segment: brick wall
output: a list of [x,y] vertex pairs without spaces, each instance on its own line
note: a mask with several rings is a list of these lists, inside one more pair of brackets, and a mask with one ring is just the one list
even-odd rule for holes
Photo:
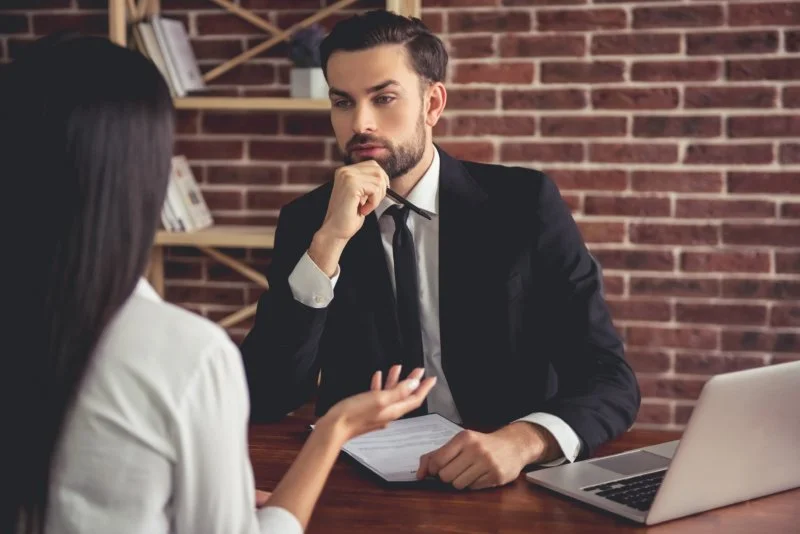
[[[711,374],[800,358],[800,32],[800,2],[770,2],[674,0],[423,0],[423,19],[448,42],[451,52],[448,111],[436,134],[443,147],[459,157],[542,168],[555,179],[575,213],[590,247],[605,267],[608,297],[645,395],[639,425],[671,428],[684,424],[703,383]],[[182,112],[177,150],[190,156],[218,222],[273,223],[282,204],[323,180],[336,164],[336,152],[325,113],[276,113]],[[169,252],[167,298],[215,319],[258,297],[258,290],[223,267],[185,249]],[[35,4],[37,9],[7,11],[0,16],[0,49],[6,58],[33,36],[69,25],[102,34],[107,26],[103,0],[5,0],[18,7]],[[204,70],[259,40],[259,32],[203,0],[162,0],[168,14],[188,22]],[[226,94],[287,95],[288,67],[281,46],[219,80],[214,90]],[[325,1],[239,0],[284,28]],[[269,256],[249,251],[233,251],[263,269]],[[357,8],[378,7],[382,2],[361,2]],[[247,328],[230,331],[239,340]]]

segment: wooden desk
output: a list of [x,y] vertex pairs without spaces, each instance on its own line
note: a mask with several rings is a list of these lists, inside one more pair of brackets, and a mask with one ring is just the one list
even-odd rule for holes
[[[191,232],[170,232],[163,230],[158,231],[152,248],[148,273],[148,279],[159,295],[164,296],[164,248],[168,246],[184,246],[195,247],[216,260],[224,264],[265,289],[268,289],[268,282],[265,276],[238,260],[217,250],[221,248],[272,249],[274,245],[275,227],[221,225]],[[226,328],[255,315],[257,305],[251,304],[221,319],[218,324]]]
[[[308,533],[348,534],[359,533],[450,533],[454,534],[489,533],[589,533],[649,532],[668,534],[722,533],[726,534],[781,533],[800,532],[800,489],[786,492],[650,527],[644,527],[532,485],[521,478],[505,487],[475,492],[450,489],[389,489],[380,485],[366,470],[343,455],[336,464],[312,518]],[[272,425],[253,425],[250,430],[250,451],[258,488],[266,490],[273,489],[299,451],[307,435],[306,425],[313,419],[304,413]],[[679,438],[678,433],[634,430],[602,448],[599,456]]]

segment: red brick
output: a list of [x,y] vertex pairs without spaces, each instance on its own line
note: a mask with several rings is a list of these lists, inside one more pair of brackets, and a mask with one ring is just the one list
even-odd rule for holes
[[529,84],[533,82],[534,78],[534,63],[461,63],[456,65],[452,76],[455,83],[465,84],[474,83],[517,84]]
[[667,224],[645,223],[632,223],[629,230],[631,243],[682,245],[714,245],[719,243],[719,229],[716,225]]
[[585,55],[586,48],[584,36],[552,35],[507,35],[499,37],[500,56],[505,57],[544,57],[567,56],[577,57]]
[[669,328],[662,328],[638,326],[632,326],[627,328],[627,342],[632,346],[638,346],[656,348],[716,349],[718,345],[718,334],[714,329],[693,327]]
[[800,71],[800,58],[781,58],[779,59],[729,60],[726,65],[727,79],[734,81],[763,80],[796,80]]
[[779,273],[788,273],[795,274],[800,273],[800,252],[776,252],[776,271]]
[[800,116],[795,115],[779,116],[760,116],[754,115],[752,116],[738,116],[728,118],[727,123],[728,135],[733,138],[752,137],[795,137],[800,136]]
[[624,241],[625,235],[625,224],[622,222],[615,222],[611,223],[605,222],[599,222],[580,220],[578,225],[584,240],[588,243],[620,243]]
[[641,144],[625,143],[591,143],[589,149],[589,157],[591,162],[616,163],[674,163],[678,161],[678,146],[674,144],[654,143]]
[[573,214],[582,212],[582,199],[580,195],[573,195],[563,194],[562,198]]
[[[722,289],[722,296],[726,298],[747,299],[795,300],[800,299],[800,280],[761,280],[749,278],[741,279],[735,279],[732,278],[723,280]],[[782,271],[778,269],[779,274]]]
[[707,5],[703,6],[655,7],[633,8],[633,28],[639,29],[648,28],[658,29],[669,28],[684,28],[718,26],[722,24],[724,19],[722,7],[718,5]]
[[232,214],[218,215],[214,216],[215,224],[222,225],[255,226],[275,226],[277,223],[277,215],[250,214],[244,213],[230,213]]
[[632,189],[636,191],[655,192],[679,192],[683,193],[694,192],[701,192],[710,193],[721,192],[723,183],[722,174],[712,172],[681,172],[659,171],[633,171],[632,176]]
[[291,165],[288,169],[288,182],[291,184],[319,184],[324,183],[332,179],[337,166],[325,165]]
[[621,62],[606,62],[598,61],[596,62],[542,62],[541,67],[541,82],[546,83],[598,83],[621,82],[624,78],[625,65]]
[[186,134],[199,133],[199,121],[200,113],[195,110],[176,110],[176,120],[175,131],[179,134]]
[[319,161],[325,159],[325,143],[317,141],[292,141],[276,140],[262,141],[250,140],[250,157],[255,160],[290,161]]
[[[510,110],[535,110],[542,109],[549,110],[572,109],[582,109],[586,107],[587,102],[585,92],[577,89],[570,89],[566,90],[502,90],[503,109]],[[453,91],[448,94],[449,99]],[[450,106],[449,100],[447,105]]]
[[202,36],[221,35],[241,36],[248,35],[256,35],[261,36],[263,31],[250,23],[232,14],[222,13],[201,13],[195,15],[197,34]]
[[666,425],[670,423],[672,419],[672,410],[669,404],[648,402],[643,402],[640,407],[636,417],[636,424],[655,424]]
[[722,349],[736,351],[779,352],[800,353],[800,333],[791,332],[785,333],[750,331],[724,331],[722,335]]
[[773,218],[776,211],[775,203],[771,201],[749,200],[694,199],[678,199],[676,206],[676,217],[697,218]]
[[572,162],[578,162],[583,160],[583,146],[578,143],[502,143],[500,156],[503,161],[510,161],[521,162],[525,161],[538,162],[553,162],[557,161]]
[[435,34],[442,34],[444,27],[444,15],[440,13],[435,13],[427,12],[422,14],[422,19],[423,23],[429,30]]
[[752,31],[748,32],[730,32],[696,33],[687,34],[687,55],[722,55],[745,54],[760,54],[773,53],[777,51],[779,38],[777,31]]
[[212,211],[233,210],[242,210],[244,199],[242,190],[230,190],[226,191],[216,190],[210,190],[204,189],[203,196]]
[[27,14],[4,14],[0,19],[0,34],[25,34],[30,32],[29,18],[28,18]]
[[531,20],[530,13],[526,11],[461,11],[448,13],[448,29],[449,33],[483,32],[505,33],[510,32],[523,32],[531,30]]
[[256,165],[226,165],[224,166],[215,166],[207,168],[208,180],[209,184],[232,184],[255,185],[272,185],[281,183],[283,180],[283,169],[279,167]]
[[787,51],[794,52],[800,51],[800,31],[797,30],[793,31],[788,31],[788,30],[784,32],[785,34],[785,47]]
[[775,25],[779,26],[800,25],[800,5],[794,2],[747,3],[741,4],[732,3],[729,7],[729,24],[733,26]]
[[449,8],[456,7],[460,8],[467,7],[496,6],[497,4],[497,0],[427,0],[425,6],[427,8],[440,7]]
[[556,6],[569,5],[586,4],[590,0],[502,0],[502,6],[549,6],[551,5]]
[[244,47],[240,39],[192,39],[191,43],[195,56],[198,61],[211,60],[226,60],[236,56],[244,51]]
[[244,305],[244,292],[243,288],[227,286],[223,287],[218,287],[206,285],[180,285],[166,284],[165,300],[169,302],[178,304],[189,303],[207,303],[211,302],[221,305],[233,305],[240,306]]
[[244,142],[236,140],[205,140],[193,139],[180,139],[176,141],[174,153],[184,155],[189,159],[202,160],[213,160],[226,159],[237,160],[242,158],[244,153]]
[[766,305],[729,304],[689,304],[677,303],[676,308],[676,321],[681,322],[712,324],[745,325],[766,325],[767,311]]
[[670,296],[699,298],[700,297],[716,297],[720,295],[720,280],[704,278],[690,278],[683,275],[679,278],[663,278],[641,277],[632,277],[630,281],[630,291],[632,295]]
[[203,114],[202,125],[202,130],[207,133],[226,134],[244,134],[266,135],[278,133],[278,118],[276,114],[271,112],[250,111],[244,112],[223,112],[207,111]]
[[674,377],[641,377],[638,379],[642,396],[647,397],[696,400],[699,396],[706,381],[705,379]]
[[471,88],[469,89],[452,89],[448,91],[447,107],[451,110],[470,109],[495,109],[496,105],[496,93],[495,89],[477,89]]
[[535,134],[536,130],[536,120],[534,116],[470,116],[460,115],[452,118],[451,130],[451,134],[457,136],[463,135],[467,136],[498,135],[506,137],[517,136],[526,136]]
[[773,246],[800,246],[800,225],[790,225],[786,224],[774,225],[748,224],[730,224],[723,224],[722,234],[723,242],[727,244]]
[[173,280],[177,279],[186,280],[201,280],[203,277],[203,263],[196,260],[183,260],[169,259],[164,262],[164,274],[166,279]]
[[592,55],[623,55],[642,54],[646,55],[680,53],[680,34],[651,34],[627,33],[625,34],[610,34],[592,35],[591,50]]
[[58,14],[34,14],[32,18],[33,33],[37,35],[45,35],[61,31],[77,31],[83,34],[101,35],[108,36],[108,16],[104,14],[88,13],[60,13]]
[[[267,64],[245,63],[234,68],[209,82],[210,85],[268,85],[273,84],[276,80],[275,66],[271,64]],[[203,67],[204,72],[211,70]]]
[[800,163],[800,144],[794,143],[783,143],[779,148],[779,162],[783,164],[795,164]]
[[675,423],[679,425],[685,425],[689,422],[694,406],[692,405],[677,405],[675,408]]
[[689,108],[770,108],[775,107],[777,91],[772,87],[713,87],[691,86],[685,88],[684,99],[684,107]]
[[650,62],[633,62],[630,78],[635,81],[705,81],[716,80],[720,77],[721,69],[721,63],[714,61],[654,61]]
[[604,215],[634,217],[658,217],[670,215],[670,199],[663,197],[621,196],[593,196],[586,196],[584,211],[586,215]]
[[710,145],[692,144],[687,147],[684,163],[703,164],[766,164],[773,162],[773,150],[771,145],[767,144],[733,145]]
[[611,310],[612,316],[616,321],[622,320],[645,321],[670,321],[672,312],[670,304],[664,301],[640,300],[633,300],[627,299],[623,300],[611,299],[606,299]]
[[492,36],[468,36],[466,37],[454,37],[449,40],[449,56],[454,59],[461,58],[480,58],[491,57],[495,55],[495,48]]
[[291,113],[283,115],[281,121],[282,127],[281,132],[287,135],[307,136],[330,137],[334,135],[329,114],[311,113]]
[[563,10],[539,11],[537,18],[538,25],[537,30],[541,32],[550,31],[586,31],[625,28],[628,20],[625,11],[621,9],[595,9],[593,10]]
[[622,170],[602,169],[589,170],[579,169],[546,169],[544,172],[555,181],[559,189],[587,191],[588,190],[597,190],[620,191],[626,189],[627,185],[627,177],[626,172]]
[[782,218],[800,218],[800,203],[783,203],[780,210],[780,214]]
[[627,127],[627,117],[579,117],[569,116],[559,117],[550,116],[542,118],[541,128],[543,137],[602,137],[625,136]]
[[621,295],[624,293],[625,281],[622,276],[616,276],[604,274],[603,289],[605,295]]
[[721,121],[720,117],[700,116],[649,116],[634,116],[633,134],[637,137],[715,137],[721,135]]
[[771,318],[770,325],[777,327],[800,327],[800,307],[796,304],[776,304],[771,311]]
[[455,158],[471,161],[486,162],[490,162],[494,160],[495,154],[495,150],[493,144],[488,142],[455,142],[449,141],[439,143],[442,148],[451,156]]
[[728,191],[732,193],[764,193],[787,194],[800,194],[800,172],[734,172],[728,172]]
[[678,89],[672,88],[650,88],[646,89],[636,88],[621,88],[617,89],[593,89],[591,95],[593,109],[629,109],[633,110],[646,109],[672,109],[678,107],[679,97]]
[[627,350],[625,355],[626,359],[633,369],[638,373],[660,373],[669,371],[672,366],[672,362],[668,353],[661,351],[650,351],[638,349]]
[[687,374],[703,374],[712,375],[760,367],[766,364],[763,356],[759,356],[710,353],[712,354],[699,354],[677,353],[675,363],[675,369],[676,373]]
[[[38,0],[34,2],[30,0],[4,0],[3,5],[4,9],[9,10],[13,9],[16,10],[33,10],[62,9],[71,7],[71,0]],[[82,0],[77,4],[82,8],[88,7],[83,4],[83,0]],[[99,5],[107,9],[108,4],[104,1]],[[95,2],[99,2],[103,0],[92,0]]]
[[593,254],[605,269],[628,270],[667,271],[673,271],[674,259],[672,252],[664,250],[655,250],[599,249],[593,251]]
[[276,191],[248,190],[246,197],[246,205],[247,209],[256,210],[277,210],[286,204],[303,194],[303,191]]

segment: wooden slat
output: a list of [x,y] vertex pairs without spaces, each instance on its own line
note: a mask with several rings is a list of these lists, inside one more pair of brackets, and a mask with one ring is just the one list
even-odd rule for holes
[[278,34],[282,32],[282,30],[268,21],[256,15],[249,10],[243,8],[226,0],[208,0],[224,8],[233,14],[252,24],[257,27],[266,31],[272,34]]
[[273,248],[275,232],[273,227],[259,226],[229,226],[216,226],[192,232],[170,232],[162,230],[158,231],[155,238],[155,244],[165,246],[179,246],[245,248],[268,249]]
[[326,99],[314,99],[263,97],[186,97],[175,99],[175,106],[180,109],[253,110],[285,110],[308,111],[326,111],[330,109],[330,101]]
[[210,247],[201,246],[197,248],[217,261],[223,264],[264,288],[268,288],[269,284],[265,276],[242,262],[237,260]]
[[109,22],[109,39],[116,44],[122,46],[126,46],[126,8],[124,0],[109,0],[108,16]]
[[386,9],[405,16],[415,17],[419,18],[421,15],[421,0],[387,0],[386,4]]

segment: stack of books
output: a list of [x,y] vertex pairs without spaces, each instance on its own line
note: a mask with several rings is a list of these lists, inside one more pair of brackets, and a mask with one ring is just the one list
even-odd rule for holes
[[169,184],[165,201],[161,214],[162,225],[166,231],[185,232],[198,230],[212,226],[214,221],[200,189],[185,156],[173,156]]
[[202,76],[185,27],[181,21],[162,17],[154,14],[149,20],[143,20],[132,25],[132,37],[130,41],[140,53],[146,56],[155,64],[168,84],[173,97],[183,97],[192,92],[196,92],[208,89]]

